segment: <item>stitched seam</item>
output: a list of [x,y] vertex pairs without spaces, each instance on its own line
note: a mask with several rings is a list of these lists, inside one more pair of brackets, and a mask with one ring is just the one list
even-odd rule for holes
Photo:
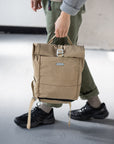
[[[39,91],[40,87],[39,89],[40,85],[40,68],[41,60],[41,56],[39,55],[39,74],[38,87],[38,98],[40,94]],[[40,53],[40,47],[39,49],[39,53]]]
[[[46,84],[44,83],[39,83],[42,84],[51,86],[55,86],[62,87],[60,86],[65,87],[73,87],[78,85],[67,86],[59,85],[57,85]],[[78,86],[80,86],[79,84]]]

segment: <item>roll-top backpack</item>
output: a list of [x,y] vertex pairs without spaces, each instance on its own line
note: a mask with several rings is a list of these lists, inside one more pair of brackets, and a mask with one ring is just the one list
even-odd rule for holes
[[62,103],[69,103],[71,109],[71,102],[78,99],[80,92],[81,83],[83,67],[84,67],[84,57],[85,55],[84,46],[73,45],[69,37],[67,35],[67,38],[69,45],[62,45],[50,44],[52,43],[54,38],[55,38],[55,34],[47,44],[41,43],[33,43],[32,58],[34,73],[33,80],[31,84],[33,95],[32,99],[30,103],[28,117],[27,128],[30,129],[31,117],[31,109],[34,101],[38,99],[40,102],[53,103],[57,104]]

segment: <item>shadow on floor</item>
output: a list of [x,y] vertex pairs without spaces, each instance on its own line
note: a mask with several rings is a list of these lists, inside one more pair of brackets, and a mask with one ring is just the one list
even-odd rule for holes
[[36,128],[34,128],[30,130],[32,134],[36,133],[38,135],[39,133],[41,137],[41,134],[46,134],[48,138],[51,132],[51,136],[54,137],[60,137],[60,140],[59,138],[58,143],[61,143],[62,138],[63,139],[68,143],[70,139],[73,142],[81,142],[82,144],[82,141],[86,143],[91,141],[92,144],[94,143],[99,144],[101,143],[106,144],[113,144],[114,142],[114,135],[113,137],[114,131],[114,127],[111,126],[114,126],[114,120],[110,119],[106,119],[104,120],[93,120],[84,122],[76,121],[72,120],[71,123],[70,127],[69,127],[67,122],[56,120],[55,124],[50,125],[46,125],[40,126]]
[[93,119],[87,122],[95,123],[104,124],[104,125],[113,126],[114,128],[114,119],[106,119],[102,120],[98,119]]
[[[114,142],[114,120],[110,119],[100,120],[94,120],[83,122],[81,121],[71,120],[71,124],[69,128],[68,123],[69,122],[57,120],[56,119],[55,124],[47,125],[42,125],[38,127],[34,128],[32,128],[29,130],[18,127],[13,121],[13,119],[10,120],[12,121],[8,121],[4,122],[8,125],[5,125],[1,126],[3,134],[1,136],[0,134],[0,138],[3,144],[9,143],[23,144],[27,143],[28,144],[36,144],[37,141],[40,144],[63,144],[63,143],[67,144],[71,143],[72,144],[77,144],[75,143],[82,144],[113,144]],[[8,137],[6,138],[5,134]]]

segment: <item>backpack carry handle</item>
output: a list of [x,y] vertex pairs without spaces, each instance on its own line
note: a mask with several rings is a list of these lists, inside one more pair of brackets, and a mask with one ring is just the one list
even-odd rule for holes
[[[53,41],[55,37],[56,39],[56,35],[55,35],[49,40],[48,44],[51,44]],[[74,45],[73,44],[68,35],[67,36],[67,40],[70,45]]]

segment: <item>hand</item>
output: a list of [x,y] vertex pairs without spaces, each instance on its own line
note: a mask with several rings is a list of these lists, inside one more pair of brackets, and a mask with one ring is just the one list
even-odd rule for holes
[[42,0],[31,0],[31,7],[36,13],[37,10],[42,8],[41,1]]
[[57,38],[58,37],[66,37],[68,33],[70,25],[70,15],[62,11],[60,15],[56,21],[55,24],[55,32],[54,32]]

